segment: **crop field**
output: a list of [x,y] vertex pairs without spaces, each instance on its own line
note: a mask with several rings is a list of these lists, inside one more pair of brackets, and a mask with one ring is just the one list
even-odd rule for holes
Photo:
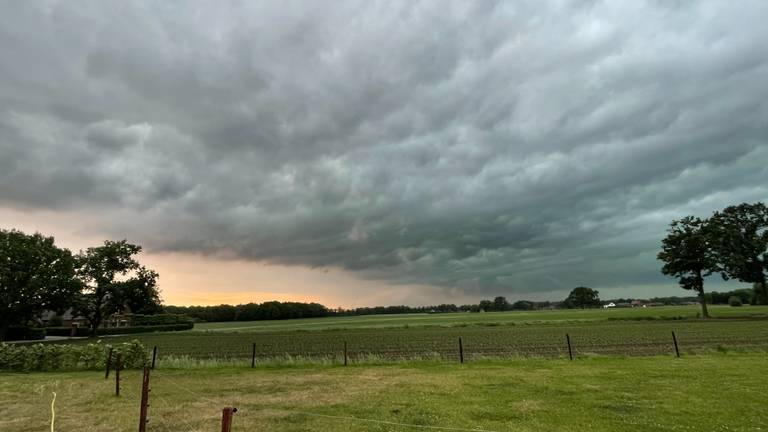
[[[570,336],[574,355],[657,355],[674,353],[672,334],[674,330],[682,353],[732,349],[751,350],[768,350],[768,320],[756,317],[767,308],[756,307],[745,310],[753,317],[707,320],[675,319],[682,310],[689,313],[689,308],[663,308],[660,313],[667,313],[666,319],[649,319],[652,315],[639,315],[631,320],[609,315],[603,319],[584,318],[599,311],[557,313],[558,319],[545,320],[550,312],[429,315],[398,317],[396,323],[409,322],[399,326],[383,326],[380,317],[357,317],[343,321],[348,327],[334,327],[339,319],[329,318],[328,328],[321,327],[323,319],[313,319],[313,330],[286,328],[279,325],[294,326],[289,322],[269,322],[262,328],[256,323],[241,323],[241,328],[221,327],[182,332],[132,335],[109,340],[138,339],[149,347],[157,346],[160,363],[181,358],[200,360],[214,359],[244,361],[251,358],[254,343],[258,362],[279,358],[301,357],[330,360],[340,360],[346,342],[349,360],[437,358],[452,360],[459,357],[458,341],[461,337],[465,360],[487,357],[560,357],[568,355],[566,334]],[[719,316],[738,308],[723,308],[715,311]],[[485,321],[466,322],[459,319],[475,319],[480,315]],[[421,325],[411,324],[418,319]],[[455,320],[446,324],[445,319]]]
[[[468,363],[424,362],[338,366],[320,365],[183,369],[160,368],[152,371],[148,431],[207,432],[220,430],[222,406],[238,407],[231,430],[287,432],[304,431],[343,431],[402,432],[432,430],[503,432],[512,431],[633,431],[766,430],[765,391],[768,386],[768,360],[764,353],[710,353],[683,357],[582,358],[575,361],[546,359],[480,360]],[[114,397],[114,383],[99,372],[0,374],[0,430],[7,432],[30,432],[50,429],[52,395],[57,392],[55,430],[89,432],[137,430],[141,372],[127,369],[123,374],[121,397]]]
[[[336,329],[440,326],[539,323],[574,321],[661,319],[690,319],[697,318],[700,312],[699,306],[667,306],[665,307],[568,310],[522,311],[483,313],[404,314],[355,316],[264,321],[203,323],[196,324],[195,330],[204,331],[241,331],[246,332],[296,330],[321,330]],[[710,313],[716,318],[747,317],[757,317],[768,318],[768,306],[751,306],[735,307],[716,305],[710,307]]]

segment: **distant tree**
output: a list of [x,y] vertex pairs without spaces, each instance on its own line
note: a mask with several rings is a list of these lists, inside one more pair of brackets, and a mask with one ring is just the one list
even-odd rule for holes
[[662,240],[662,249],[657,258],[663,262],[662,273],[671,276],[678,278],[678,283],[683,289],[695,291],[701,306],[703,318],[709,318],[706,299],[704,292],[704,278],[719,269],[716,256],[711,245],[713,236],[706,221],[692,216],[688,216],[680,220],[674,220],[669,228],[667,237]]
[[568,308],[582,308],[599,307],[601,303],[599,297],[599,291],[586,287],[577,287],[572,290],[564,302],[564,305]]
[[157,273],[140,265],[134,256],[140,253],[142,247],[122,241],[106,241],[102,246],[89,248],[77,256],[80,266],[78,273],[85,287],[78,300],[77,311],[87,319],[93,335],[106,317],[113,313],[121,313],[128,307],[132,312],[161,310],[157,285]]
[[478,306],[479,306],[479,310],[486,311],[491,311],[495,310],[495,306],[493,302],[489,300],[481,300],[481,301]]
[[730,206],[719,212],[715,213],[711,219],[711,225],[714,232],[713,243],[721,268],[721,273],[724,279],[736,279],[743,282],[756,284],[760,303],[768,305],[768,286],[766,282],[766,272],[768,272],[768,207],[761,202],[751,204],[745,203],[735,206]]
[[24,324],[47,309],[61,312],[68,307],[81,287],[75,276],[75,261],[69,250],[55,246],[53,237],[46,237],[38,233],[27,235],[20,231],[0,229],[0,340],[4,340],[10,324]]
[[512,304],[511,309],[514,310],[533,310],[534,308],[534,303],[529,301],[521,300]]
[[512,309],[510,304],[505,297],[501,296],[498,296],[494,298],[493,303],[494,307],[493,305],[495,311],[504,311]]

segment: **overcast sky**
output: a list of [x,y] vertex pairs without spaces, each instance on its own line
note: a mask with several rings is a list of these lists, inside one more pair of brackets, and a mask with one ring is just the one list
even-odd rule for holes
[[183,303],[306,298],[334,305],[461,302],[496,295],[518,298],[559,299],[578,284],[599,288],[603,296],[684,295],[673,281],[661,275],[655,257],[670,220],[690,214],[705,216],[729,204],[768,200],[768,1],[680,1],[542,1],[222,2],[28,1],[2,0],[0,12],[0,226],[49,233],[75,249],[109,238],[127,238],[146,247],[145,259],[159,269],[166,302]]

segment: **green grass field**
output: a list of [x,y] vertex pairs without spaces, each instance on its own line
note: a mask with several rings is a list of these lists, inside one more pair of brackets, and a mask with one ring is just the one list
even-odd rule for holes
[[[699,306],[665,306],[667,307],[569,310],[524,311],[481,313],[408,314],[355,316],[345,317],[314,318],[287,320],[211,323],[195,324],[195,331],[235,331],[246,332],[300,330],[314,330],[403,327],[473,325],[534,323],[549,323],[567,321],[580,321],[669,318],[696,318],[700,311]],[[712,305],[709,310],[713,317],[723,318],[754,315],[768,318],[768,306],[752,306],[734,307],[719,305]]]
[[[668,356],[616,358],[606,357],[580,359],[575,361],[546,359],[485,360],[468,363],[423,362],[379,365],[271,367],[256,368],[158,369],[152,375],[148,431],[219,431],[221,408],[229,404],[238,408],[232,431],[415,431],[430,427],[455,428],[443,430],[508,431],[632,431],[765,430],[768,426],[765,404],[765,390],[768,386],[768,359],[764,353],[713,353],[676,358]],[[13,374],[0,374],[0,430],[7,432],[26,432],[50,430],[52,392],[56,392],[56,431],[134,431],[138,426],[140,371],[124,371],[122,397],[113,397],[114,383],[98,372]]]

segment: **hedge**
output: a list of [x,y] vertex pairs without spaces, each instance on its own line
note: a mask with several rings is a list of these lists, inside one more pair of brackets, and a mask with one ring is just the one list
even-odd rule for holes
[[149,326],[158,325],[183,324],[192,323],[192,319],[186,315],[180,314],[156,314],[152,315],[134,314],[130,316],[131,326]]
[[46,331],[42,328],[31,327],[18,325],[10,325],[6,332],[5,340],[11,341],[22,340],[40,340],[44,339],[46,335]]
[[[128,334],[152,332],[165,331],[178,331],[189,330],[194,327],[194,323],[188,322],[186,323],[161,325],[139,326],[124,327],[104,328],[97,329],[97,335],[111,335]],[[44,330],[51,336],[70,336],[71,332],[71,327],[49,327]],[[92,335],[90,329],[85,327],[78,327],[74,336],[85,337]]]
[[108,354],[110,348],[114,350],[114,354],[122,353],[122,364],[124,368],[142,368],[148,364],[149,355],[147,349],[137,340],[113,345],[104,344],[100,341],[83,345],[59,344],[12,344],[0,343],[0,370],[29,371],[60,371],[83,370],[99,370],[105,368]]

